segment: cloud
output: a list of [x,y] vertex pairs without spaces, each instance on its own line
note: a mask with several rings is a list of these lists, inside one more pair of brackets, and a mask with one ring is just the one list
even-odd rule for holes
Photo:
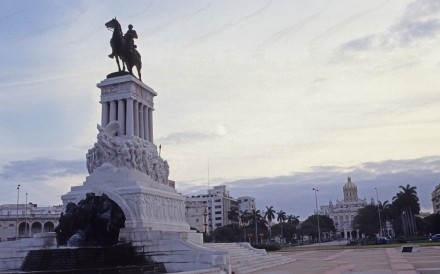
[[372,50],[387,50],[404,47],[408,46],[423,40],[435,39],[440,33],[440,2],[436,0],[417,0],[408,5],[404,14],[397,23],[391,26],[383,33],[369,35],[351,40],[341,45],[339,49],[340,53],[346,53],[364,52]]
[[155,143],[165,145],[178,145],[191,143],[195,143],[208,141],[212,139],[218,138],[219,136],[223,134],[223,132],[219,132],[218,134],[203,133],[201,132],[189,131],[187,132],[179,132],[170,134],[164,137],[159,138],[155,140]]
[[30,160],[12,161],[4,165],[0,174],[0,179],[10,182],[25,182],[44,181],[56,177],[66,177],[86,174],[86,169],[84,160],[58,160],[46,158],[36,158]]
[[[390,160],[379,162],[369,162],[349,167],[327,166],[320,166],[314,167],[308,172],[295,173],[285,176],[244,179],[224,182],[233,197],[248,196],[256,197],[257,209],[265,209],[265,206],[274,206],[275,210],[283,210],[290,214],[299,215],[301,219],[305,219],[315,211],[315,198],[312,188],[318,188],[318,205],[325,205],[330,201],[343,200],[343,194],[342,189],[349,175],[357,186],[359,198],[366,198],[369,203],[373,197],[376,201],[375,186],[378,190],[379,201],[391,200],[400,191],[399,186],[409,184],[416,187],[422,208],[432,211],[431,194],[434,188],[440,181],[440,156],[434,156],[417,159],[399,160]],[[195,186],[191,186],[180,191],[192,195],[197,193]],[[199,186],[199,193],[205,192],[206,186],[201,192]]]

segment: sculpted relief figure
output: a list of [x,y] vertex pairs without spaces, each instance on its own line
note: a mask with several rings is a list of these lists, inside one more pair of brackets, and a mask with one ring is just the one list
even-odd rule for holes
[[95,169],[105,163],[109,163],[115,167],[132,169],[137,170],[149,176],[154,180],[164,184],[168,184],[169,168],[169,164],[159,156],[156,149],[152,147],[150,143],[142,139],[135,137],[131,138],[116,136],[119,128],[119,121],[111,121],[105,128],[99,125],[97,126],[98,130],[97,140],[93,148],[89,149],[86,155],[86,163],[89,174],[92,174]]

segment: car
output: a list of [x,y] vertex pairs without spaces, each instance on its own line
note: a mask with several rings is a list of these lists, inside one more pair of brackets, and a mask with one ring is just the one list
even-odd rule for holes
[[429,239],[429,241],[440,241],[440,234],[436,234],[432,235]]
[[379,244],[388,244],[390,241],[390,239],[386,237],[379,237],[376,239],[376,243]]

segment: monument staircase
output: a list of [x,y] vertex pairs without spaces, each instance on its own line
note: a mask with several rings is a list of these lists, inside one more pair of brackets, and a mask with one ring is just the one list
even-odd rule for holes
[[241,274],[250,273],[289,263],[296,261],[295,259],[289,258],[278,254],[274,255],[268,255],[264,249],[256,249],[252,247],[249,243],[206,243],[202,245],[212,249],[219,250],[228,251],[230,256],[231,269],[233,273],[237,274]]

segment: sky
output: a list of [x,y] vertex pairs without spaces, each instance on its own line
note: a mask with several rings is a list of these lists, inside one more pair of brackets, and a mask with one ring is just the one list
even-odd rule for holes
[[184,195],[204,194],[209,186],[227,185],[233,197],[254,196],[259,210],[269,206],[304,219],[313,213],[315,206],[314,188],[318,189],[318,204],[323,205],[342,198],[342,188],[349,175],[358,188],[360,198],[376,198],[375,187],[380,201],[391,200],[402,185],[416,186],[423,211],[432,211],[431,192],[440,182],[440,82],[438,78],[440,66],[440,0],[381,0],[359,1],[344,0],[276,1],[265,0],[221,1],[113,1],[46,1],[2,0],[0,4],[1,41],[0,92],[0,204],[17,202],[17,185],[21,184],[19,201],[23,203],[26,192],[30,202],[46,205],[61,203],[60,196],[68,192],[71,186],[81,185],[87,175],[85,155],[95,142],[101,109],[97,84],[118,67],[109,57],[111,32],[103,25],[116,16],[126,32],[128,24],[132,24],[139,37],[135,42],[142,57],[142,81],[156,91],[154,118],[154,144],[162,146],[161,156],[170,163],[170,179],[176,181],[176,190]]

